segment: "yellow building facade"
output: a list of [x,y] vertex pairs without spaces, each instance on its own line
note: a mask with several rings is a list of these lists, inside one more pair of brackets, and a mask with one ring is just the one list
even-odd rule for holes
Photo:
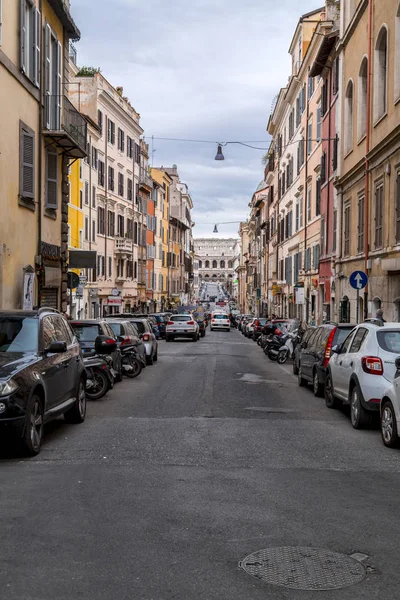
[[159,299],[163,311],[167,304],[171,293],[169,287],[169,268],[168,264],[169,248],[169,197],[170,193],[169,188],[172,183],[172,179],[163,169],[155,168],[151,168],[151,174],[152,178],[159,188],[159,203],[158,207],[160,211],[161,219],[161,225],[159,231],[160,242],[162,247],[161,264],[162,290]]

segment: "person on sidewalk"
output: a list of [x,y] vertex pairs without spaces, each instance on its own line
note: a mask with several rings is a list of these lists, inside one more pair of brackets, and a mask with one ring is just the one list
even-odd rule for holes
[[376,312],[376,319],[380,321],[382,324],[386,322],[386,321],[383,317],[383,311],[382,309],[378,309]]

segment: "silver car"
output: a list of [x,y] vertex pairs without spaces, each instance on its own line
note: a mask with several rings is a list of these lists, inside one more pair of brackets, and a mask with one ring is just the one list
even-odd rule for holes
[[171,315],[168,322],[166,324],[166,341],[169,342],[179,337],[189,338],[196,342],[199,340],[199,326],[191,314],[179,314],[177,315]]
[[146,352],[146,361],[148,365],[153,365],[158,359],[158,342],[155,335],[153,331],[153,327],[146,318],[141,318],[132,318],[126,319],[135,325],[139,332],[141,338],[144,344]]

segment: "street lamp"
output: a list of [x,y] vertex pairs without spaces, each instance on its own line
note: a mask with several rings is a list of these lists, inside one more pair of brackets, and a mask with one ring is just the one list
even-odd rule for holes
[[215,157],[216,162],[217,161],[221,161],[225,160],[224,156],[222,152],[222,145],[220,144],[218,144],[218,148],[217,153]]

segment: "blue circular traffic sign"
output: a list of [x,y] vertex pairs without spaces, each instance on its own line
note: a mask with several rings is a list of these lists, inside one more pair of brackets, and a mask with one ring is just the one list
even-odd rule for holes
[[357,290],[361,290],[365,288],[368,283],[368,276],[365,272],[361,271],[354,271],[350,276],[350,284],[353,288]]

